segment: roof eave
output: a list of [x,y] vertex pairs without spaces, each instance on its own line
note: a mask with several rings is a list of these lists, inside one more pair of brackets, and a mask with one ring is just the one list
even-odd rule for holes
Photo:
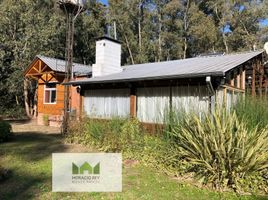
[[208,76],[216,77],[220,77],[225,76],[225,72],[220,71],[220,72],[203,73],[195,74],[187,74],[177,75],[163,76],[151,77],[139,78],[127,79],[109,80],[103,80],[97,81],[99,80],[93,81],[89,80],[91,81],[86,80],[82,81],[72,81],[68,83],[64,83],[64,85],[75,85],[73,86],[80,85],[86,85],[106,83],[111,83],[130,82],[144,81],[151,80],[163,80],[172,79],[177,78],[175,79],[190,78],[200,78]]

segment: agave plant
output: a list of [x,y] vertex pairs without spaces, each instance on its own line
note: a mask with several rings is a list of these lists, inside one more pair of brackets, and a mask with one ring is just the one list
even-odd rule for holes
[[268,166],[268,126],[260,130],[256,127],[256,129],[248,130],[245,123],[239,120],[235,112],[227,113],[222,110],[218,110],[213,114],[207,114],[202,120],[197,116],[193,115],[186,117],[183,125],[176,127],[172,130],[172,133],[177,140],[177,144],[180,155],[194,166],[194,170],[198,176],[205,182],[211,182],[217,188],[221,188],[226,186],[235,188],[239,180],[245,176],[252,174],[267,168]]

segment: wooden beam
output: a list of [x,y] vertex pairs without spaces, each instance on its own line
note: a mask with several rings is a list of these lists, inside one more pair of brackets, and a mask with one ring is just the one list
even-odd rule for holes
[[226,89],[233,91],[238,92],[244,93],[245,91],[246,90],[242,89],[230,86],[226,85],[222,85],[223,88]]
[[230,84],[230,85],[234,87],[234,79],[231,79]]
[[44,72],[47,67],[48,69],[48,66],[46,64],[41,71],[42,72]]
[[40,74],[42,71],[41,66],[42,68],[42,63],[40,59],[39,61],[39,70]]
[[134,88],[131,88],[130,97],[130,116],[134,118],[137,116],[137,105],[136,107],[137,103],[137,99],[136,92]]
[[227,89],[228,88],[224,87],[224,93],[223,97],[224,103],[224,107],[226,107],[227,99]]
[[131,117],[135,118],[137,116],[136,103],[136,98],[137,100],[136,95],[131,95],[130,98],[130,113]]
[[48,78],[47,82],[48,81],[49,82],[54,78],[56,78],[52,75],[54,74],[48,74],[52,77]]
[[256,88],[255,84],[256,84],[255,80],[256,82],[256,65],[254,62],[253,66],[252,77],[252,96],[255,96],[256,92],[255,90]]
[[36,73],[30,73],[26,75],[34,75],[32,76],[39,75],[50,74],[54,74],[54,72],[52,71],[46,71],[48,72]]
[[242,71],[241,80],[241,89],[245,90],[246,88],[246,71],[244,70]]
[[237,88],[241,88],[241,73],[240,68],[238,74],[237,72],[236,81],[236,86]]
[[263,83],[264,71],[263,66],[262,66],[260,61],[258,62],[260,69],[259,84],[259,95],[262,96],[263,90]]

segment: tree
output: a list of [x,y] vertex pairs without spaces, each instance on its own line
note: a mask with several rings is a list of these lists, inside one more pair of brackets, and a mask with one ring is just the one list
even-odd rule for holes
[[[10,100],[10,105],[6,105],[6,107],[11,106],[15,102],[20,105],[24,95],[24,101],[27,114],[30,118],[31,115],[33,104],[32,96],[35,95],[30,93],[34,91],[32,85],[28,79],[23,80],[23,72],[33,58],[38,54],[45,54],[51,56],[60,56],[59,52],[64,55],[63,46],[60,39],[62,35],[62,31],[64,30],[64,18],[55,12],[54,15],[49,14],[56,9],[53,1],[22,0],[18,2],[14,0],[3,0],[1,3],[0,12],[1,16],[0,23],[0,28],[1,32],[0,37],[1,44],[5,47],[1,49],[1,53],[3,56],[1,62],[1,68],[4,70],[9,67],[8,75],[5,78],[5,84],[0,92],[4,94],[7,93]],[[39,7],[43,6],[41,10]]]

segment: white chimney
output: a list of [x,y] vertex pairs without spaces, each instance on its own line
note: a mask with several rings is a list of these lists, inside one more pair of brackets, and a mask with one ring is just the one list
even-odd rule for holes
[[96,62],[92,67],[92,76],[95,77],[108,75],[116,73],[122,72],[121,61],[121,44],[117,41],[113,39],[106,37],[102,37],[101,39],[100,37],[96,43]]

